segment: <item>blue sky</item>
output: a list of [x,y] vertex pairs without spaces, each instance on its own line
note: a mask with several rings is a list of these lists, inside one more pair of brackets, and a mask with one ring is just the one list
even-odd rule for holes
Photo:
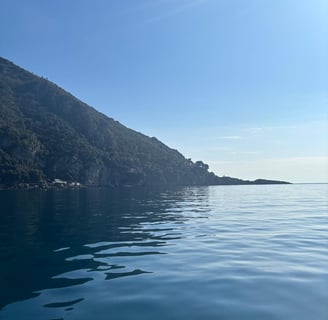
[[263,178],[288,180],[294,182],[328,182],[328,2],[324,0],[184,0],[100,0],[86,1],[2,0],[0,15],[0,55],[37,74],[46,77],[102,112],[127,126],[159,139],[182,152],[186,157],[207,162],[215,173],[248,179]]

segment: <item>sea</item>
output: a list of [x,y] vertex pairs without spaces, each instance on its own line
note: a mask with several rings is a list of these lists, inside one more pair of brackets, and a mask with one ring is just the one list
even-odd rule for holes
[[216,186],[161,189],[128,188],[116,189],[100,188],[84,189],[0,191],[0,320],[61,320],[65,319],[88,320],[165,320],[185,319],[190,320],[328,320],[328,184],[292,184],[288,185]]

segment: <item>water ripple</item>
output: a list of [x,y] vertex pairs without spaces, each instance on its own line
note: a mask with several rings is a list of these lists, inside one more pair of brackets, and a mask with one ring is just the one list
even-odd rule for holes
[[[328,298],[328,208],[327,185],[288,185],[284,186],[228,186],[184,188],[162,192],[139,190],[111,191],[107,189],[39,192],[23,193],[6,193],[0,201],[7,201],[6,208],[7,216],[2,217],[0,233],[3,241],[0,247],[2,288],[5,288],[5,296],[1,297],[0,319],[107,319],[110,314],[115,320],[126,319],[270,319],[275,320],[306,319],[327,320],[328,316],[327,302]],[[23,205],[28,200],[34,204],[27,208]]]

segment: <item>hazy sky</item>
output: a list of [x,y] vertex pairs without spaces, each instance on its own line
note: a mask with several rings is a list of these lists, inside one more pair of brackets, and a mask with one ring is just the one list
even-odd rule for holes
[[219,175],[226,175],[248,179],[263,178],[288,180],[294,182],[328,182],[328,0],[88,0],[71,1],[65,0],[0,0],[0,55],[37,74],[46,77],[97,109],[127,126],[151,136],[155,136],[193,160],[202,160],[210,165],[210,169]]

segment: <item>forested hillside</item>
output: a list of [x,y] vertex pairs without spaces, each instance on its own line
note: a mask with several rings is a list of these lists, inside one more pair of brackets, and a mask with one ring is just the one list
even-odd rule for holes
[[[201,161],[193,162],[187,159],[176,150],[170,148],[159,141],[127,128],[118,122],[100,113],[49,81],[24,70],[5,59],[0,58],[0,185],[13,185],[23,182],[30,182],[51,181],[57,178],[70,182],[74,181],[89,185],[115,186],[126,185],[191,185],[236,184],[255,183],[227,177],[220,178],[208,171],[208,166]],[[258,183],[267,183],[264,179]],[[267,181],[268,184],[276,181]]]

